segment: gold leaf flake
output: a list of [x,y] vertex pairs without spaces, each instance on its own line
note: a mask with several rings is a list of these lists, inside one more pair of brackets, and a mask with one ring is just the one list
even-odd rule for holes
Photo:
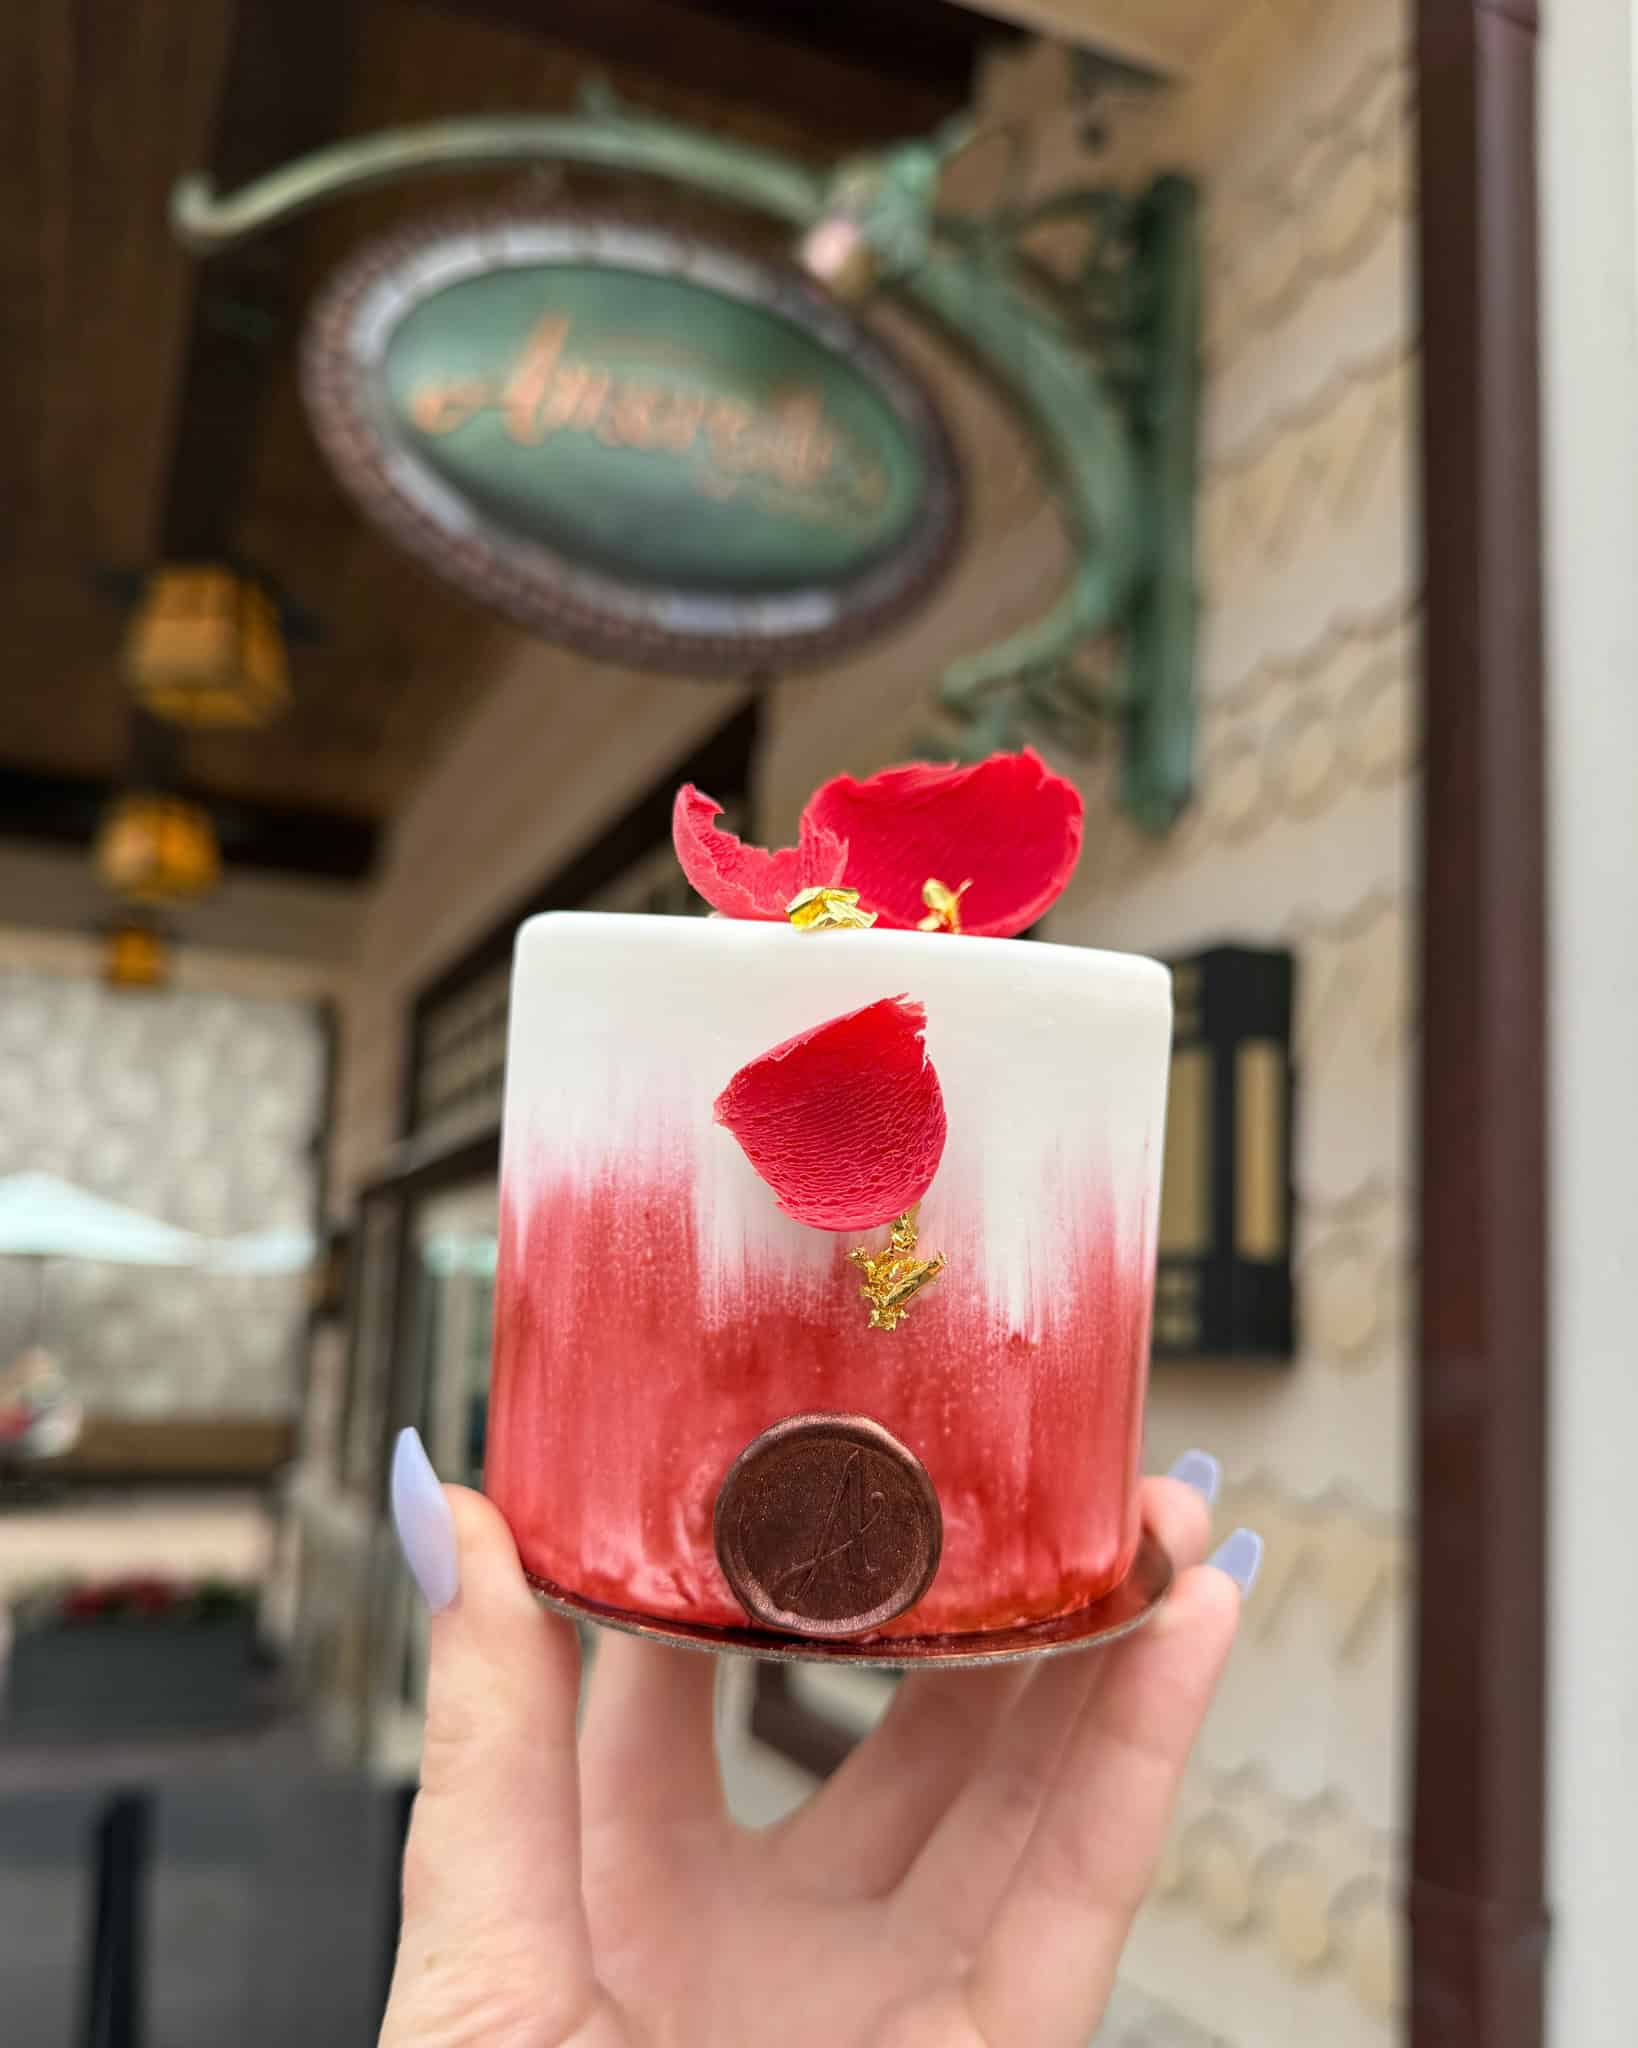
[[791,924],[799,930],[856,929],[870,928],[877,920],[877,913],[859,909],[859,890],[844,887],[820,886],[802,890],[786,907],[786,914]]
[[868,1327],[892,1332],[907,1313],[914,1296],[943,1273],[948,1261],[941,1251],[929,1259],[918,1258],[917,1208],[906,1211],[892,1224],[887,1247],[875,1254],[867,1247],[855,1247],[847,1254],[865,1275],[860,1293],[871,1305]]
[[923,885],[922,897],[929,914],[919,921],[918,929],[924,931],[945,931],[958,934],[961,929],[960,900],[972,886],[971,877],[954,890],[935,878],[929,878]]

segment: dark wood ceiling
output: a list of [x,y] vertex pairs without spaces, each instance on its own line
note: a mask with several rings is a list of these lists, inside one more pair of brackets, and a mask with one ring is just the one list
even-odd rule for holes
[[[451,595],[362,523],[313,448],[296,387],[295,354],[303,310],[318,282],[363,237],[466,196],[518,189],[519,179],[445,180],[362,197],[277,231],[243,253],[196,263],[172,243],[165,207],[177,177],[205,165],[228,187],[332,137],[453,114],[567,108],[590,72],[636,103],[816,160],[933,125],[965,100],[983,43],[1004,30],[941,0],[236,0],[12,0],[0,25],[0,175],[8,202],[0,218],[0,442],[5,462],[0,597],[9,655],[0,694],[0,831],[75,837],[101,791],[129,772],[133,725],[117,669],[129,579],[167,555],[229,550],[265,571],[313,626],[292,651],[296,706],[280,724],[256,735],[189,737],[181,770],[188,785],[249,815],[271,809],[270,860],[298,866],[300,840],[278,811],[331,812],[365,825],[386,819],[522,638]],[[50,805],[66,790],[74,822],[49,832]]]

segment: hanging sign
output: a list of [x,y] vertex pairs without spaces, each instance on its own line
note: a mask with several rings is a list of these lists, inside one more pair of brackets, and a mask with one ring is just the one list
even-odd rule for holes
[[954,553],[961,498],[954,451],[931,398],[893,350],[799,274],[687,234],[581,215],[470,216],[399,236],[361,253],[331,282],[312,318],[303,379],[316,434],[344,483],[397,541],[466,592],[552,640],[640,666],[714,676],[774,670],[828,656],[901,618],[923,599]]

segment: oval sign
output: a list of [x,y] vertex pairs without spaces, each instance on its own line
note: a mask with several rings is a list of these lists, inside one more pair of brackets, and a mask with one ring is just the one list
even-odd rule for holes
[[798,273],[671,230],[576,215],[482,216],[396,236],[361,253],[332,280],[314,313],[305,349],[304,386],[317,436],[338,473],[369,514],[423,562],[479,600],[549,638],[624,662],[687,673],[742,673],[820,659],[883,628],[922,600],[952,556],[960,524],[959,474],[951,441],[927,392],[889,347]]

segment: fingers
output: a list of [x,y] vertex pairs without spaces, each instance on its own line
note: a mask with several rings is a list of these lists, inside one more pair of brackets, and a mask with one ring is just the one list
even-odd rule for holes
[[529,1591],[506,1523],[482,1496],[454,1487],[440,1491],[416,1439],[400,1446],[394,1472],[394,1510],[404,1548],[433,1612],[421,1783],[405,1850],[403,1935],[383,2043],[437,2039],[453,2045],[502,2039],[526,2009],[534,2040],[558,2040],[598,2005],[580,1891],[575,1727],[579,1651],[570,1625],[547,1613]]
[[958,1787],[905,1879],[895,1905],[909,1924],[932,1922],[960,1948],[969,1950],[987,1924],[1031,1833],[1047,1787],[1057,1769],[1071,1727],[1095,1682],[1096,1653],[1050,1657],[1029,1675],[1014,1708],[965,1784]]
[[1022,1692],[1028,1675],[1022,1666],[1008,1665],[987,1670],[909,1673],[877,1728],[851,1753],[833,1778],[783,1825],[778,1850],[790,1871],[811,1874],[817,1888],[830,1898],[879,1897],[903,1880],[934,1828]]
[[[542,1912],[572,1917],[578,1906],[575,1722],[578,1688],[578,1647],[571,1627],[539,1606],[522,1575],[510,1534],[498,1512],[477,1493],[447,1488],[459,1549],[460,1586],[454,1601],[432,1619],[421,1784],[408,1843],[406,1882],[412,1904],[469,1915],[482,1891],[498,1910],[515,1909],[539,1924]],[[473,1871],[484,1871],[485,1883],[474,1889]]]
[[[1199,1564],[1205,1556],[1211,1540],[1211,1507],[1217,1483],[1215,1461],[1205,1459],[1205,1472],[1195,1463],[1205,1455],[1192,1451],[1179,1461],[1172,1476],[1147,1478],[1140,1491],[1141,1513],[1146,1527],[1154,1534],[1179,1574]],[[1193,1476],[1186,1479],[1177,1475],[1186,1472]]]
[[[1055,1779],[1070,1732],[1103,1676],[1111,1652],[1091,1650],[1048,1658],[1034,1668],[1009,1717],[995,1730],[977,1769],[947,1790],[946,1808],[905,1881],[903,1905],[909,1915],[937,1917],[962,1945],[970,1944],[987,1924],[1032,1831],[1048,1789]],[[1203,1558],[1209,1539],[1209,1510],[1198,1474],[1195,1483],[1170,1478],[1146,1480],[1140,1496],[1144,1521],[1181,1570]]]
[[1183,1769],[1234,1638],[1241,1595],[1229,1572],[1207,1567],[1186,1572],[1148,1626],[1107,1651],[1102,1677],[1068,1739],[1060,1766],[1023,1853],[979,1950],[967,1987],[968,2006],[979,2038],[996,2041],[1026,2040],[1043,2048],[1081,2048],[1101,2015],[1127,1933],[1158,1859]]
[[[946,1851],[930,1859],[921,1890],[947,1916],[967,1897],[976,1924],[985,1921],[1011,1867],[996,1854],[997,1832],[1015,1835],[1014,1854],[1033,1823],[1034,1804],[1094,1674],[1088,1666],[1056,1675],[1024,1709],[1022,1704],[1046,1675],[1032,1681],[1029,1667],[1021,1664],[976,1671],[910,1673],[876,1731],[854,1750],[835,1777],[784,1824],[778,1847],[789,1869],[810,1872],[827,1897],[879,1897],[904,1882],[998,1740],[998,1729],[1007,1726],[1006,1748],[985,1791],[967,1799],[962,1818],[947,1831]],[[1195,1451],[1178,1465],[1187,1478],[1151,1481],[1143,1488],[1141,1512],[1173,1558],[1186,1565],[1203,1556],[1208,1530],[1206,1501],[1216,1490],[1216,1461]]]
[[725,1827],[725,1805],[715,1748],[713,1717],[717,1658],[609,1631],[602,1638],[591,1677],[581,1745],[585,1829],[651,1840],[663,1854],[663,1837],[680,1828]]

